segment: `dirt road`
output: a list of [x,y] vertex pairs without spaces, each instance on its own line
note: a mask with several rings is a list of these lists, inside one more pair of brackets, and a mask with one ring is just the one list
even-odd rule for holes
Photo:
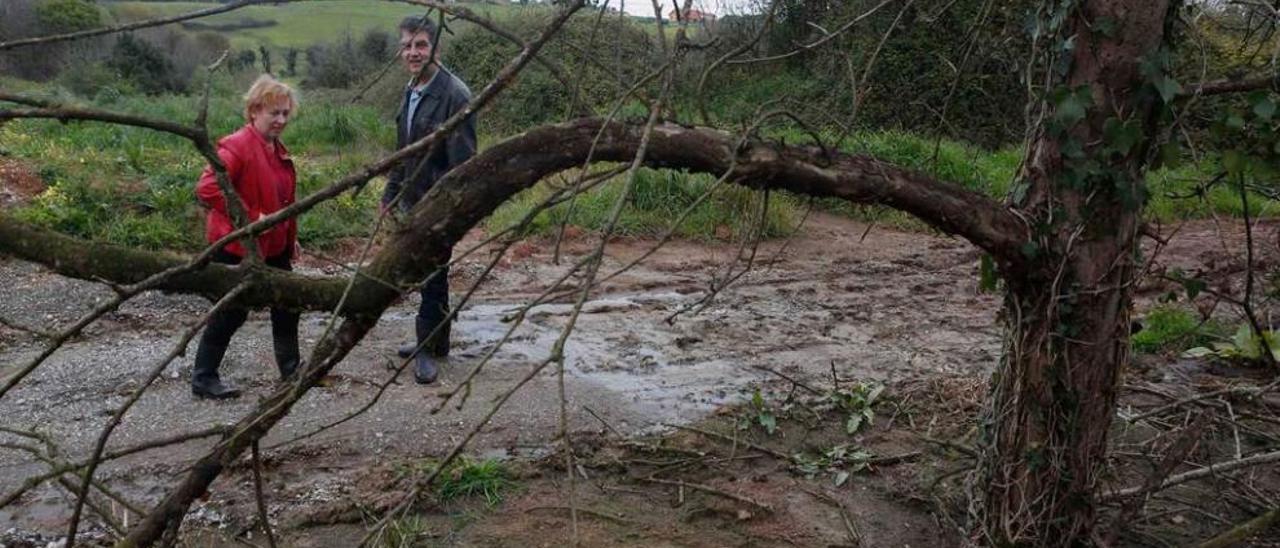
[[[567,383],[571,428],[583,432],[601,427],[588,408],[624,434],[644,433],[664,423],[688,423],[741,398],[752,383],[778,380],[766,368],[801,379],[827,379],[833,369],[844,379],[890,379],[922,373],[965,372],[980,377],[992,364],[999,346],[993,324],[995,300],[976,291],[977,252],[959,240],[875,228],[862,240],[863,226],[841,218],[816,214],[796,239],[768,243],[759,251],[757,266],[698,313],[683,314],[668,324],[667,317],[703,297],[711,280],[738,251],[733,244],[674,243],[595,293],[567,348]],[[455,327],[452,354],[439,386],[426,388],[407,382],[391,387],[378,405],[357,419],[287,447],[296,454],[340,457],[341,466],[364,466],[386,458],[441,454],[488,409],[494,396],[507,389],[547,352],[566,320],[569,304],[539,305],[481,374],[465,407],[429,411],[506,332],[505,316],[564,270],[551,264],[546,244],[529,243],[520,245],[462,311]],[[7,425],[41,430],[70,455],[85,455],[106,419],[153,364],[167,353],[207,303],[190,297],[149,294],[126,305],[60,351],[0,404]],[[189,393],[190,354],[176,361],[119,428],[109,448],[234,421],[270,390],[274,380],[267,315],[255,313],[233,342],[223,373],[231,382],[246,389],[246,397],[232,402],[196,402]],[[348,415],[373,397],[394,359],[394,349],[411,331],[414,301],[394,307],[340,368],[330,385],[309,394],[270,436],[268,445],[284,442]],[[27,262],[0,262],[0,296],[5,317],[49,331],[67,325],[110,293],[100,285],[61,278]],[[477,438],[470,452],[481,455],[538,455],[557,433],[558,407],[555,376],[547,372],[528,384]],[[110,463],[99,473],[142,499],[158,496],[163,483],[154,473],[203,452],[206,442],[195,442]],[[0,511],[0,523],[31,530],[60,529],[62,495],[48,488],[17,509]],[[7,374],[39,353],[42,344],[32,335],[0,327],[0,374]],[[0,490],[8,491],[43,467],[18,451],[0,450]],[[606,273],[644,252],[653,242],[621,241],[610,244]],[[489,256],[481,252],[454,270],[455,300]],[[327,315],[307,314],[302,327],[304,341],[313,343],[326,327]],[[568,243],[566,263],[593,244],[585,235]]]

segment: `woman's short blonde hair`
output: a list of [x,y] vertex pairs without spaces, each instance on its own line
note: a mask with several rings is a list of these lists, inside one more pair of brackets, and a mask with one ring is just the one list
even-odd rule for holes
[[246,121],[251,120],[251,113],[264,105],[275,104],[284,99],[288,99],[291,108],[296,110],[298,103],[297,94],[293,88],[268,74],[263,74],[256,79],[244,97],[245,102],[244,113]]

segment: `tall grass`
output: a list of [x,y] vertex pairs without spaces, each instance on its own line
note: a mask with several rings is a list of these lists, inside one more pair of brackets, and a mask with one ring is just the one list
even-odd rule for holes
[[[715,178],[708,175],[666,170],[661,171],[643,168],[637,171],[632,192],[614,233],[624,236],[651,237],[666,234],[676,219],[705,193],[713,192],[686,215],[674,232],[679,237],[697,239],[725,238],[741,236],[758,224],[762,193],[727,183],[713,189]],[[622,195],[625,184],[623,176],[577,196],[573,204],[563,203],[540,213],[523,232],[528,235],[547,235],[555,233],[562,223],[593,231],[604,227],[615,204]],[[553,184],[561,187],[574,184],[574,178],[570,176],[556,182],[545,182],[523,192],[498,209],[484,224],[490,230],[500,230],[519,223],[531,210],[554,193]],[[798,221],[802,200],[786,194],[774,193],[771,197],[761,233],[766,238],[784,235],[790,232]]]
[[[0,126],[0,150],[35,164],[48,189],[15,213],[21,218],[77,236],[154,249],[192,250],[203,244],[202,216],[192,190],[206,162],[185,139],[151,130],[91,122],[56,123],[52,121],[24,120]],[[312,104],[305,101],[284,136],[298,169],[299,196],[324,187],[394,147],[394,128],[373,108],[322,100]],[[365,234],[377,209],[377,191],[367,191],[357,198],[347,196],[323,205],[300,219],[300,239],[307,245],[328,247],[341,238]],[[144,97],[102,94],[90,104],[115,111],[178,122],[193,120],[197,99],[183,96]],[[213,135],[227,135],[244,124],[239,98],[228,89],[211,98],[208,124]],[[75,100],[65,95],[55,95],[60,100]]]

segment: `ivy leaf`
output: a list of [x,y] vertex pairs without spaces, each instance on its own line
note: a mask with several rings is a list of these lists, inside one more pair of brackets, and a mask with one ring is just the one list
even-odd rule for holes
[[1153,78],[1152,83],[1163,100],[1166,104],[1171,103],[1182,90],[1181,86],[1177,81],[1166,74],[1159,74]]
[[1128,155],[1134,146],[1141,141],[1142,131],[1136,124],[1116,118],[1109,118],[1104,125],[1104,138],[1108,148],[1112,152],[1122,156]]
[[1056,108],[1054,114],[1055,120],[1064,128],[1069,128],[1085,118],[1087,108],[1093,103],[1088,87],[1083,86],[1076,90],[1068,90],[1062,87],[1055,95],[1054,101]]
[[1260,119],[1264,121],[1269,121],[1276,112],[1276,105],[1267,92],[1256,92],[1250,95],[1249,99],[1252,106],[1252,112]]
[[1229,129],[1239,130],[1245,128],[1245,121],[1243,117],[1235,113],[1231,113],[1225,120],[1225,124]]

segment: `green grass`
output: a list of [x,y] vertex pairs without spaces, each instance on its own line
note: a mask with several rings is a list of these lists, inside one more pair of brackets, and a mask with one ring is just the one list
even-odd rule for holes
[[1143,319],[1143,329],[1132,335],[1131,340],[1134,350],[1141,353],[1176,353],[1195,346],[1206,346],[1213,340],[1225,336],[1228,332],[1226,328],[1216,321],[1203,321],[1192,311],[1176,305],[1167,304],[1157,306],[1150,310]]
[[[715,179],[707,175],[666,170],[661,171],[644,168],[637,172],[633,192],[614,232],[623,236],[652,237],[664,235],[676,219],[705,193],[711,190]],[[718,186],[710,196],[692,209],[675,231],[678,237],[697,239],[723,238],[743,235],[757,223],[762,193],[726,183]],[[624,176],[578,196],[573,206],[568,225],[595,231],[604,227],[625,186]],[[545,182],[521,193],[498,209],[485,223],[490,231],[503,229],[518,223],[535,207],[554,193],[553,185],[564,187],[575,183],[574,177],[566,177],[557,181]],[[769,208],[765,218],[763,236],[767,238],[788,234],[800,219],[803,200],[781,193],[773,193],[770,198]],[[570,204],[564,203],[539,214],[523,233],[544,236],[556,233],[570,211]]]
[[[16,213],[22,218],[77,236],[154,249],[194,250],[202,246],[203,218],[191,190],[205,163],[185,140],[157,132],[98,123],[25,120],[0,125],[0,151],[33,164],[50,189]],[[394,130],[387,113],[375,107],[351,104],[345,91],[303,91],[300,111],[284,136],[299,169],[299,195],[309,194],[389,152],[394,146]],[[857,132],[843,141],[843,151],[869,154],[1001,200],[1022,160],[1016,147],[993,151],[950,141],[939,142],[898,131]],[[666,232],[678,216],[712,186],[713,176],[643,168],[616,230],[621,236],[654,237]],[[1202,198],[1183,198],[1219,169],[1211,156],[1205,163],[1151,171],[1148,218],[1165,222],[1216,215],[1239,217],[1243,212],[1238,195],[1224,184],[1212,189]],[[756,223],[761,193],[726,183],[687,216],[675,232],[678,237],[709,240],[741,236]],[[345,238],[366,235],[376,211],[381,182],[376,181],[358,197],[346,195],[321,206],[300,218],[300,239],[304,246],[325,249]],[[190,96],[141,97],[113,88],[97,89],[92,99],[80,99],[55,87],[44,96],[164,120],[191,121],[198,101]],[[213,135],[226,135],[242,125],[240,76],[218,76],[214,82],[209,121]],[[590,231],[602,229],[623,187],[619,179],[577,198],[568,224]],[[491,231],[513,225],[569,178],[559,177],[523,192],[501,208],[483,225]],[[923,224],[902,212],[826,199],[819,206],[829,211],[898,228],[921,229]],[[762,234],[767,238],[790,234],[801,216],[807,199],[774,192]],[[568,216],[569,206],[565,203],[537,216],[525,233],[551,235]],[[813,143],[811,135],[784,127],[766,132],[767,137],[791,144]],[[1252,215],[1275,215],[1277,202],[1252,195]],[[37,90],[28,83],[6,78],[0,82],[6,89]],[[502,136],[481,134],[482,149]],[[835,135],[823,134],[820,138],[829,145],[835,142]]]
[[[89,122],[62,123],[26,120],[0,126],[0,150],[33,163],[49,189],[16,213],[19,217],[76,236],[153,249],[194,250],[203,244],[203,218],[192,189],[206,162],[185,139],[149,130]],[[394,130],[374,108],[309,102],[304,98],[299,114],[284,135],[298,168],[299,196],[303,196],[326,186],[393,148]],[[356,198],[346,195],[318,207],[300,219],[300,239],[305,246],[328,247],[341,238],[365,235],[377,210],[378,188],[370,188]],[[167,120],[192,120],[197,100],[189,97],[142,97],[120,96],[94,105],[114,110]],[[213,135],[226,135],[243,125],[238,99],[228,92],[211,100],[209,124]]]
[[[246,19],[258,21],[276,21],[275,26],[235,30],[224,33],[235,49],[255,49],[260,45],[283,48],[288,47],[303,49],[317,42],[331,41],[348,33],[357,38],[366,31],[375,28],[393,32],[402,17],[425,14],[425,8],[393,2],[362,0],[312,0],[278,5],[251,6],[226,13],[199,19],[201,23],[218,24],[235,23]],[[109,12],[118,22],[131,21],[163,16],[177,15],[214,7],[216,4],[200,2],[147,2],[126,1],[106,3]],[[524,10],[546,11],[542,6],[500,6],[482,3],[467,3],[466,7],[476,12],[495,17],[519,17]]]
[[[1007,147],[993,152],[961,142],[923,138],[900,130],[857,132],[847,138],[841,151],[871,155],[891,163],[916,170],[936,178],[997,199],[1004,199],[1021,163],[1021,148]],[[1211,179],[1220,168],[1215,157],[1209,155],[1199,164],[1188,163],[1174,167],[1152,170],[1147,175],[1149,199],[1144,214],[1150,220],[1167,223],[1187,219],[1202,219],[1214,216],[1241,217],[1244,211],[1238,192],[1224,183],[1210,188],[1203,197],[1190,197],[1198,185]],[[822,205],[827,210],[862,220],[910,230],[922,229],[924,224],[908,214],[884,207],[856,205],[838,200],[825,200]],[[1250,214],[1256,217],[1280,214],[1280,202],[1250,192]],[[813,143],[813,137],[797,130],[780,130],[769,134],[771,138],[781,139],[788,143]],[[828,146],[835,142],[836,136],[824,133],[819,135]]]
[[493,506],[501,502],[504,496],[516,487],[516,483],[512,480],[511,475],[504,464],[494,459],[474,460],[466,457],[462,457],[442,474],[436,482],[436,492],[439,498],[443,502],[465,498],[482,498],[488,506]]

